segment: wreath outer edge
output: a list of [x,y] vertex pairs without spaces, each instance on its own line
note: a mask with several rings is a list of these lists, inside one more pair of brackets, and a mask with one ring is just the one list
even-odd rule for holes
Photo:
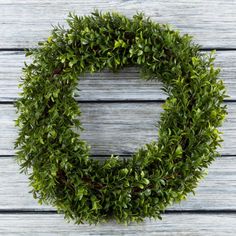
[[[218,78],[220,70],[214,67],[214,52],[208,54],[200,51],[200,46],[192,42],[192,37],[187,34],[181,34],[166,24],[160,24],[152,21],[141,12],[130,18],[115,12],[102,13],[96,10],[89,16],[80,16],[70,13],[67,21],[69,28],[54,26],[50,38],[38,44],[38,48],[26,50],[26,56],[32,57],[32,62],[24,66],[21,86],[23,90],[15,104],[19,114],[16,122],[19,132],[15,145],[18,162],[22,171],[28,174],[32,193],[39,203],[51,204],[60,212],[64,213],[66,220],[72,220],[78,224],[85,222],[92,224],[114,219],[119,223],[140,222],[148,217],[161,219],[161,215],[167,207],[186,198],[188,193],[193,192],[199,181],[205,176],[207,168],[219,154],[217,148],[223,140],[218,130],[227,114],[227,108],[223,101],[227,96],[223,81]],[[113,155],[102,163],[90,157],[90,146],[80,137],[83,127],[79,118],[81,114],[80,107],[72,96],[82,74],[97,72],[107,68],[115,72],[129,66],[139,66],[141,78],[147,80],[160,80],[163,84],[163,89],[169,96],[162,106],[164,111],[158,122],[158,139],[139,148],[130,159],[122,159]]]

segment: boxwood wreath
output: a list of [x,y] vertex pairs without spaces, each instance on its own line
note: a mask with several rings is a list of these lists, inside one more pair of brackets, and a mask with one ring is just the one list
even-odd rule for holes
[[[186,34],[182,35],[165,24],[155,23],[141,13],[136,13],[131,19],[116,12],[102,13],[96,10],[90,15],[81,17],[70,13],[67,20],[69,27],[65,28],[59,25],[53,28],[51,35],[45,42],[39,42],[38,48],[28,50],[26,55],[32,57],[32,62],[23,67],[23,92],[15,103],[19,114],[15,124],[19,127],[19,135],[16,141],[17,157],[22,172],[28,172],[32,194],[42,203],[50,204],[64,214],[66,219],[71,220],[78,224],[87,222],[91,224],[113,219],[120,223],[139,222],[148,217],[161,219],[161,215],[169,205],[185,199],[188,193],[193,192],[199,181],[205,174],[208,167],[218,154],[217,148],[222,140],[218,129],[227,113],[226,107],[223,103],[226,94],[223,82],[218,79],[219,69],[214,67],[214,54],[200,52],[200,46],[192,42],[192,37]],[[80,108],[73,95],[80,77],[87,72],[91,73],[109,69],[115,72],[127,66],[139,66],[142,79],[161,81],[168,97],[163,105],[163,112],[158,123],[158,139],[139,148],[130,158],[123,159],[113,155],[103,162],[90,158],[90,146],[80,138],[80,133],[74,129],[83,130],[79,117],[81,113]]]

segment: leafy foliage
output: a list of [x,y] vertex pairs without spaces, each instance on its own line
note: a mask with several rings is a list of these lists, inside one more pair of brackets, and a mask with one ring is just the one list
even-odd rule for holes
[[[137,13],[131,19],[117,13],[102,13],[95,11],[91,15],[80,17],[70,14],[67,20],[69,25],[68,29],[58,26],[54,28],[50,37],[45,42],[40,42],[38,48],[27,51],[27,55],[33,59],[32,63],[26,64],[23,70],[24,75],[22,84],[23,90],[16,104],[19,114],[16,124],[19,128],[19,135],[15,145],[17,149],[17,159],[23,172],[28,172],[33,196],[38,199],[40,203],[46,203],[57,207],[58,211],[64,213],[66,218],[78,224],[83,222],[96,223],[105,221],[112,218],[121,223],[137,222],[141,221],[146,217],[161,218],[161,214],[168,205],[185,199],[188,192],[193,192],[199,181],[204,175],[206,169],[218,154],[216,150],[222,140],[217,128],[221,125],[227,112],[223,101],[226,96],[223,82],[218,79],[219,69],[214,68],[214,58],[213,53],[208,55],[199,51],[199,45],[193,43],[190,36],[171,29],[168,25],[155,23],[141,13]],[[86,72],[97,72],[107,68],[115,72],[125,67],[134,65],[140,67],[142,78],[148,80],[159,80],[163,82],[163,89],[169,96],[163,106],[164,111],[157,125],[159,129],[157,141],[145,145],[132,155],[132,159],[120,159],[116,156],[112,156],[103,163],[90,158],[89,145],[80,138],[80,133],[73,130],[77,128],[82,131],[82,125],[79,119],[81,113],[78,105],[73,96],[79,76]]]

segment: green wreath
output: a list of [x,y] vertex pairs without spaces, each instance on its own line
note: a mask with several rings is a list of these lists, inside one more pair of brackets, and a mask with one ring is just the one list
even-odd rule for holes
[[[219,69],[214,69],[214,55],[200,52],[199,45],[193,43],[189,35],[182,35],[177,31],[171,29],[168,25],[155,23],[141,13],[137,13],[131,19],[117,13],[102,13],[95,11],[91,15],[80,17],[70,14],[67,20],[69,25],[68,29],[58,26],[54,27],[48,40],[40,43],[38,48],[28,50],[26,54],[31,56],[32,62],[24,66],[22,83],[23,91],[20,97],[15,103],[19,114],[15,124],[19,127],[19,135],[15,144],[17,151],[17,159],[23,172],[28,172],[33,195],[42,203],[50,204],[65,214],[65,218],[78,224],[84,222],[95,223],[115,218],[117,222],[126,223],[133,221],[140,222],[146,217],[160,218],[162,214],[168,205],[184,200],[189,192],[193,192],[199,181],[204,175],[208,166],[219,154],[216,150],[222,140],[218,129],[227,113],[226,106],[222,104],[226,95],[223,81],[218,79]],[[82,132],[82,124],[78,118],[81,114],[79,106],[73,97],[73,93],[77,85],[79,76],[86,72],[97,72],[106,68],[115,72],[125,67],[134,65],[140,67],[141,77],[145,79],[160,80],[163,84],[163,90],[169,95],[163,106],[164,111],[158,123],[158,141],[154,141],[139,148],[130,159],[122,159],[117,156],[112,156],[103,162],[90,158],[89,146],[74,129],[78,128]]]

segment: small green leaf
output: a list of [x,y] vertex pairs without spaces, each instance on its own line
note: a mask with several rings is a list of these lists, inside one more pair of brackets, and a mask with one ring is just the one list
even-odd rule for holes
[[138,56],[139,56],[143,55],[143,51],[141,50],[138,51]]
[[182,155],[183,151],[182,146],[179,144],[177,147],[176,151],[175,152],[177,156]]

